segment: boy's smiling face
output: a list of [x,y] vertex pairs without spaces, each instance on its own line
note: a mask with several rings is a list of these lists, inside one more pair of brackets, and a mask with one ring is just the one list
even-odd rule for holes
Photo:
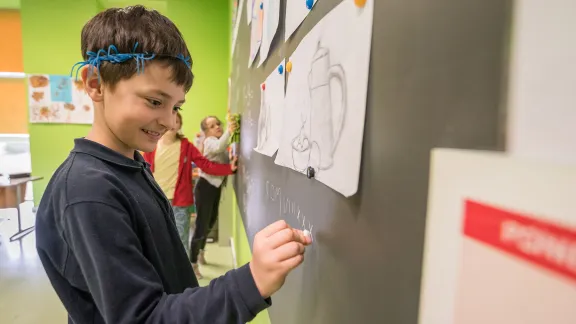
[[95,104],[95,118],[91,137],[96,136],[100,141],[104,140],[109,147],[129,157],[133,156],[134,149],[146,152],[153,151],[162,135],[176,126],[176,113],[184,102],[185,96],[185,88],[173,82],[173,75],[171,67],[160,62],[148,61],[145,65],[144,71],[129,78],[120,81],[112,88],[104,84],[100,87],[96,73],[88,77],[87,72],[83,71],[83,78],[85,82],[85,88]]

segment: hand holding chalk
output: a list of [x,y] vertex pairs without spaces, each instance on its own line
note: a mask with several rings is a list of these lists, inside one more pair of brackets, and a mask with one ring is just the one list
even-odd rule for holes
[[256,285],[262,297],[267,298],[280,289],[284,282],[288,273],[302,263],[304,257],[305,247],[312,242],[310,237],[306,236],[304,232],[290,227],[285,221],[281,220],[270,225],[255,235],[253,250],[253,258],[249,265]]

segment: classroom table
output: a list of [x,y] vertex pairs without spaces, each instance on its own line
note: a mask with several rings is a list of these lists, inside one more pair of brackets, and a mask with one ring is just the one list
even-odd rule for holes
[[9,183],[0,183],[0,209],[7,209],[14,208],[17,210],[18,232],[9,238],[11,242],[18,240],[29,234],[34,230],[34,226],[23,229],[22,226],[22,218],[20,208],[20,206],[24,201],[26,189],[28,183],[42,179],[42,177],[24,177],[20,178],[10,179]]

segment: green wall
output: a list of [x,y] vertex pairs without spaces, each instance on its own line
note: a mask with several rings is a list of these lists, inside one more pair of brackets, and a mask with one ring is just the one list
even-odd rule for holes
[[20,7],[20,0],[0,0],[0,9],[19,9]]

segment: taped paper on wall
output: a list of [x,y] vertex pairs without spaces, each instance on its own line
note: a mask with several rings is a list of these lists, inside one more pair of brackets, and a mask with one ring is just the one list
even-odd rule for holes
[[232,45],[230,53],[232,57],[233,56],[235,49],[238,34],[240,25],[241,16],[243,9],[244,0],[240,0],[237,9],[236,13],[236,17],[233,21],[232,41]]
[[[269,156],[273,156],[278,149],[282,127],[282,120],[284,112],[284,103],[285,95],[284,91],[285,85],[285,73],[279,73],[276,68],[267,78],[261,86],[261,102],[258,126],[258,137],[257,146],[253,149],[257,152]],[[284,61],[280,64],[284,67]]]
[[286,15],[285,40],[288,40],[305,19],[313,8],[318,0],[292,0],[286,2]]
[[263,6],[261,2],[256,2],[253,8],[253,12],[252,17],[253,22],[251,25],[250,51],[248,67],[252,66],[253,63],[259,51],[261,44],[262,40],[263,20]]
[[255,4],[256,0],[247,0],[246,3],[246,14],[247,24],[250,25],[252,21],[252,16],[253,8]]
[[263,0],[263,8],[264,14],[262,36],[262,40],[260,50],[260,57],[258,66],[261,66],[268,57],[271,47],[272,42],[277,32],[279,23],[280,15],[280,0]]
[[288,80],[281,138],[275,163],[303,173],[311,166],[315,171],[315,179],[348,197],[356,193],[359,179],[365,117],[374,1],[368,1],[364,8],[358,9],[352,0],[345,0],[322,19],[303,40],[290,58],[291,71],[287,76]]

